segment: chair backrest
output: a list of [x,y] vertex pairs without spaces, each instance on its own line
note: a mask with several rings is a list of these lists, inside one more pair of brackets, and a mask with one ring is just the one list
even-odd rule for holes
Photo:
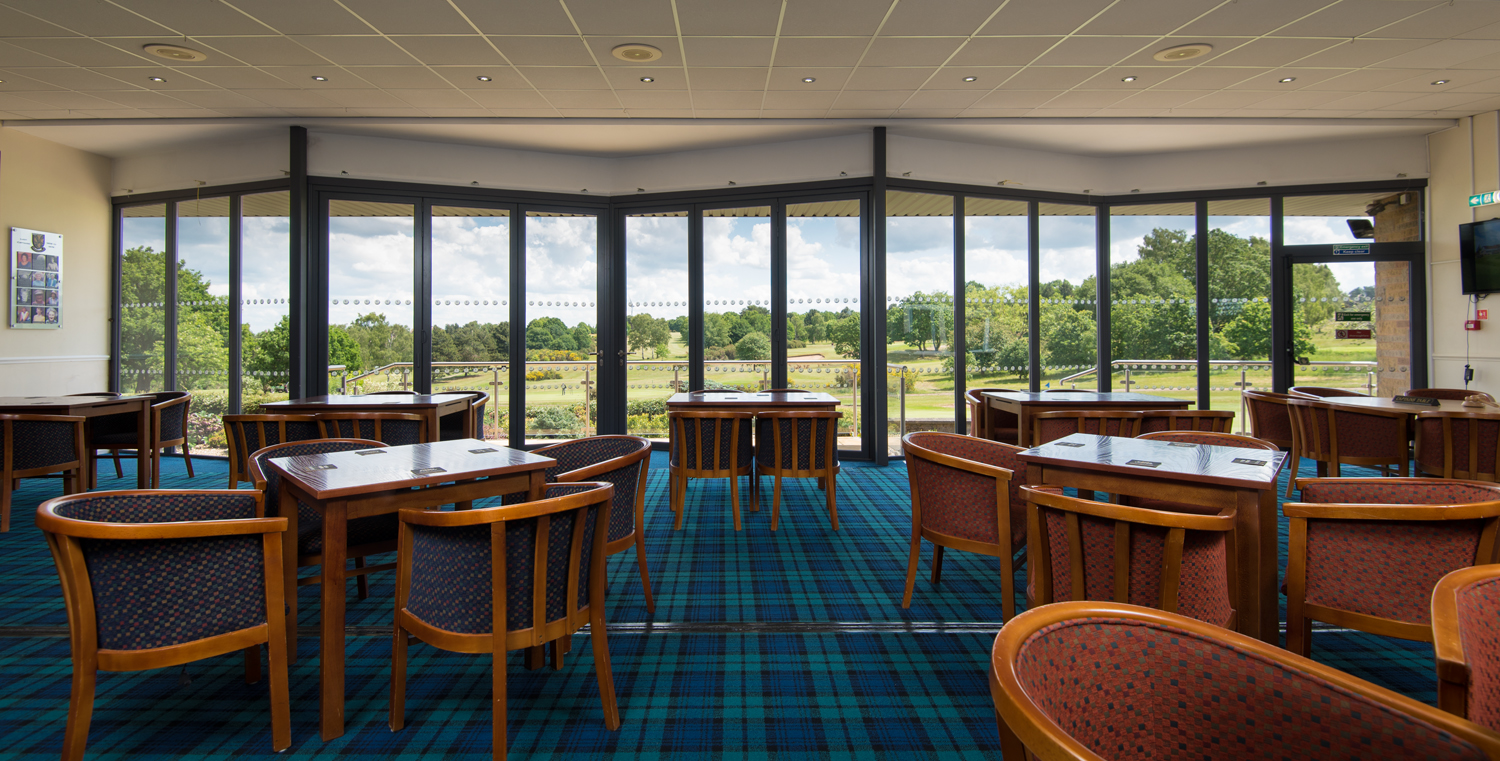
[[1310,386],[1293,386],[1288,389],[1290,396],[1308,398],[1349,397],[1364,397],[1369,395],[1346,389]]
[[972,388],[965,391],[965,400],[969,410],[969,418],[971,427],[970,434],[989,439],[994,437],[990,430],[992,424],[998,416],[989,410],[988,404],[983,394],[989,392],[1010,392],[1014,390],[1003,388]]
[[151,406],[152,426],[156,446],[169,446],[181,443],[186,440],[186,430],[191,401],[191,393],[184,391],[167,391],[150,394],[156,399]]
[[1201,431],[1181,431],[1171,430],[1143,434],[1137,438],[1144,439],[1197,444],[1211,446],[1219,446],[1278,451],[1276,444],[1256,438],[1232,434]]
[[1361,460],[1376,460],[1386,462],[1404,461],[1407,456],[1408,438],[1407,433],[1409,413],[1400,410],[1368,409],[1354,409],[1308,398],[1291,397],[1286,401],[1294,418],[1302,456],[1316,460],[1352,462],[1356,464]]
[[314,415],[257,414],[223,415],[229,449],[229,457],[239,475],[244,476],[249,473],[248,455],[270,445],[288,442],[323,438],[321,426]]
[[1140,433],[1139,429],[1144,416],[1140,411],[1113,410],[1061,410],[1039,413],[1032,417],[1033,432],[1031,442],[1036,446],[1076,433],[1086,433],[1107,436],[1134,437]]
[[990,546],[993,554],[1009,556],[1012,546],[1024,536],[1025,516],[1024,496],[1018,489],[1025,480],[1025,464],[1016,455],[1022,448],[988,440],[942,432],[912,432],[902,438],[909,478],[914,522],[920,529]]
[[1500,414],[1481,412],[1431,411],[1417,414],[1415,462],[1423,472],[1442,477],[1490,481],[1500,481]]
[[1478,396],[1493,403],[1495,399],[1491,394],[1481,391],[1466,389],[1434,388],[1414,388],[1406,391],[1406,395],[1439,399],[1444,400],[1453,400],[1462,401],[1472,396]]
[[532,454],[554,458],[558,462],[544,471],[548,483],[583,482],[607,482],[614,486],[608,542],[614,542],[631,536],[644,521],[644,501],[651,446],[649,441],[640,437],[620,435],[605,435],[566,441],[532,450]]
[[1229,538],[1234,527],[1235,510],[1227,507],[1215,515],[1197,515],[1146,509],[1074,498],[1026,486],[1022,488],[1033,512],[1027,520],[1038,530],[1039,544],[1028,548],[1029,567],[1035,570],[1035,581],[1031,591],[1037,606],[1065,600],[1107,600],[1158,608],[1221,626],[1233,626],[1235,598],[1234,581],[1225,570],[1233,565],[1233,545]]
[[[574,631],[588,622],[591,605],[603,605],[605,545],[613,487],[605,482],[548,484],[544,499],[509,506],[459,511],[402,510],[398,558],[397,609],[438,630],[481,639],[493,634],[496,621],[504,625],[505,650],[534,646]],[[499,558],[504,568],[492,566]]]
[[673,466],[685,469],[690,478],[719,478],[742,474],[752,467],[754,451],[752,440],[752,413],[717,410],[681,410],[669,412],[669,421],[674,434],[669,455]]
[[1438,706],[1444,710],[1494,730],[1500,730],[1500,645],[1494,623],[1500,616],[1500,565],[1483,565],[1451,572],[1438,582],[1432,596],[1432,622],[1436,663],[1439,681]]
[[1229,758],[1317,758],[1323,761],[1411,758],[1418,747],[1423,758],[1478,760],[1500,758],[1500,737],[1463,719],[1270,644],[1186,617],[1129,605],[1088,602],[1037,607],[1004,624],[991,652],[990,683],[1006,758],[1022,758],[1020,744],[1044,759]]
[[122,393],[109,391],[100,391],[98,392],[92,392],[69,394],[65,396],[72,397],[95,396],[115,397],[119,397],[123,395]]
[[418,392],[411,390],[389,390],[385,391],[377,391],[363,394],[367,396],[378,395],[399,395],[414,396],[418,394]]
[[841,412],[829,410],[803,411],[770,411],[757,413],[756,426],[756,457],[758,466],[780,471],[782,476],[805,477],[828,473],[837,469],[838,421],[843,417]]
[[1227,433],[1231,430],[1235,412],[1226,410],[1144,410],[1139,430],[1140,434],[1164,431],[1201,431]]
[[79,468],[85,456],[84,426],[85,418],[78,416],[0,414],[0,470],[11,478]]
[[1256,438],[1272,442],[1283,448],[1292,448],[1295,442],[1295,435],[1291,413],[1287,402],[1289,395],[1266,391],[1245,390],[1242,395],[1246,401],[1251,434]]
[[[265,625],[279,623],[282,597],[279,560],[280,534],[287,527],[284,519],[258,517],[261,495],[255,491],[126,491],[92,493],[49,500],[38,508],[37,524],[45,533],[64,586],[70,624],[75,638],[96,632],[100,651],[117,651],[115,661],[100,653],[99,667],[119,671],[137,651],[176,646]],[[157,657],[149,666],[163,666],[203,657],[202,653],[175,660],[142,653],[136,657]]]
[[[286,442],[265,447],[251,454],[249,458],[248,478],[265,497],[265,515],[279,516],[280,498],[279,490],[281,474],[267,464],[270,459],[337,452],[382,448],[387,446],[379,441],[358,439],[318,439],[314,440]],[[311,507],[298,502],[298,533],[308,528],[321,525],[321,514]]]
[[[462,391],[460,392],[443,392],[470,397],[470,406],[465,413],[473,423],[475,438],[484,440],[484,423],[483,408],[489,398],[488,393],[481,391]],[[451,414],[440,418],[440,438],[445,441],[460,438],[462,426],[462,417],[457,414]]]
[[320,412],[315,415],[322,428],[324,438],[355,438],[377,440],[393,446],[408,445],[431,442],[436,431],[428,431],[427,416],[411,413],[381,412]]

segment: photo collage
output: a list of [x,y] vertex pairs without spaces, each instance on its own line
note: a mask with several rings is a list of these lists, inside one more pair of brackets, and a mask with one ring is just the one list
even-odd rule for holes
[[12,228],[12,304],[11,327],[55,328],[61,326],[61,235]]

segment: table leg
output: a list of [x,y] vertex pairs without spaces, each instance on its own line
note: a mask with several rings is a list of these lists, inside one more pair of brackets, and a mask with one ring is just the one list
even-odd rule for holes
[[1237,491],[1237,509],[1235,536],[1239,568],[1238,579],[1241,610],[1238,617],[1240,632],[1279,647],[1279,624],[1277,548],[1278,536],[1277,505],[1273,491]]
[[334,502],[327,505],[323,518],[323,549],[321,573],[320,707],[321,735],[324,742],[344,735],[345,599],[345,569],[347,550],[346,502]]
[[155,488],[150,479],[150,457],[153,453],[151,449],[150,412],[150,405],[143,402],[142,408],[138,414],[137,429],[137,482],[140,489]]
[[545,471],[539,470],[534,470],[529,472],[529,486],[528,501],[535,501],[543,498],[543,493],[545,485]]

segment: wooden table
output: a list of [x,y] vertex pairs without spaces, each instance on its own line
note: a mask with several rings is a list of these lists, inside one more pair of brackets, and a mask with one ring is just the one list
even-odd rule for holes
[[[278,515],[288,517],[289,525],[283,536],[283,556],[286,600],[296,600],[297,506],[299,500],[322,513],[320,680],[320,711],[322,738],[326,741],[342,736],[344,729],[345,570],[347,558],[347,525],[350,520],[415,508],[426,509],[527,490],[529,501],[542,497],[545,470],[557,461],[470,438],[452,441],[271,459],[268,464],[283,476]],[[288,619],[288,645],[295,652],[296,608]]]
[[472,416],[467,413],[475,397],[469,394],[432,394],[428,395],[376,394],[371,395],[325,395],[268,403],[261,406],[266,414],[313,414],[321,412],[388,412],[422,414],[428,418],[427,426],[429,440],[438,440],[440,436],[439,419],[450,414],[463,413],[463,438],[474,437]]
[[725,410],[751,412],[782,410],[834,410],[839,404],[839,400],[830,394],[818,392],[757,392],[719,393],[688,392],[675,394],[668,399],[667,406],[669,410]]
[[[87,418],[85,422],[86,443],[92,436],[93,419],[111,415],[136,414],[137,487],[141,489],[149,488],[151,447],[150,408],[155,399],[148,395],[133,396],[76,396],[0,397],[0,414],[25,414],[81,416]],[[96,486],[96,451],[86,445],[84,461],[85,476],[78,487],[83,491]]]
[[1440,399],[1438,407],[1421,404],[1399,403],[1388,397],[1321,397],[1313,400],[1340,406],[1362,409],[1395,410],[1410,413],[1413,417],[1419,413],[1433,411],[1458,412],[1496,412],[1495,408],[1483,407],[1464,407],[1461,401]]
[[989,407],[1015,415],[1018,421],[1018,444],[1024,447],[1032,446],[1032,418],[1039,413],[1063,410],[1121,409],[1126,410],[1185,410],[1192,404],[1188,401],[1130,392],[1109,392],[1069,391],[1065,392],[987,392],[983,394]]
[[[1236,509],[1235,537],[1238,569],[1231,569],[1238,580],[1238,628],[1242,633],[1272,644],[1279,644],[1277,475],[1289,454],[1264,450],[1170,443],[1165,441],[1074,434],[1018,454],[1028,465],[1028,484],[1068,487],[1203,506],[1219,510],[1230,506]],[[1132,461],[1157,465],[1131,465]]]

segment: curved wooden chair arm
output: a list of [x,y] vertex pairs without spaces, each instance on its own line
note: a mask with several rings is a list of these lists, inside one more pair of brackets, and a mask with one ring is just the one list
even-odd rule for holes
[[955,468],[988,477],[1002,479],[1008,481],[1013,477],[1013,471],[1003,468],[938,452],[909,441],[910,434],[901,441],[908,457],[914,454],[922,459],[928,460],[937,464]]
[[[621,435],[602,435],[588,438],[593,439],[626,439],[639,442],[642,446],[636,451],[570,471],[554,475],[556,483],[566,483],[588,481],[597,475],[632,465],[650,456],[650,442],[640,437]],[[576,440],[545,446],[530,450],[532,454],[546,456],[549,450],[574,444]]]
[[403,509],[399,511],[400,521],[411,524],[438,527],[456,527],[482,525],[522,519],[574,509],[585,505],[603,502],[608,505],[613,497],[614,485],[606,482],[572,482],[567,484],[549,484],[544,491],[550,491],[564,487],[576,487],[580,485],[589,485],[595,488],[588,491],[516,504],[454,511]]
[[1448,521],[1486,519],[1500,516],[1500,501],[1444,505],[1312,503],[1286,503],[1282,505],[1283,514],[1289,518],[1349,520],[1428,521]]
[[174,406],[188,404],[193,400],[190,394],[151,404],[151,410],[158,411]]
[[1215,515],[1201,515],[1155,510],[1080,499],[1022,484],[1020,488],[1028,502],[1047,507],[1110,520],[1121,520],[1133,523],[1191,530],[1214,531],[1230,531],[1234,528],[1236,512],[1234,508],[1225,508]]
[[[128,490],[65,496],[45,501],[37,507],[36,523],[44,532],[85,539],[115,539],[124,540],[173,539],[274,533],[286,531],[288,520],[284,517],[147,523],[120,523],[80,520],[57,515],[56,510],[70,502],[102,496],[116,497],[161,495],[160,490]],[[215,495],[232,495],[254,500],[256,513],[260,515],[262,495],[257,491],[242,490],[171,490],[174,495],[208,494]]]
[[1434,647],[1437,670],[1440,682],[1468,685],[1470,670],[1461,642],[1458,617],[1458,592],[1472,584],[1500,576],[1500,565],[1479,565],[1450,572],[1442,578],[1434,588],[1432,599],[1432,624],[1434,636]]

